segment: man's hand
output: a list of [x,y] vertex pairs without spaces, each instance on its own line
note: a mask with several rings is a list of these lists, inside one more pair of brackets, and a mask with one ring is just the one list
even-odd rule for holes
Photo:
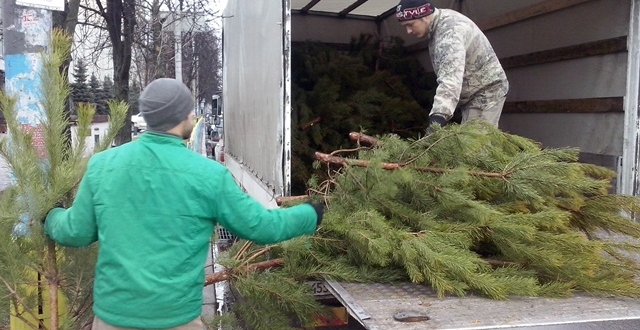
[[436,129],[435,125],[437,125],[441,127],[444,127],[447,123],[447,122],[446,118],[440,115],[434,114],[429,116],[429,121],[426,133],[428,135],[432,134]]
[[319,227],[322,221],[324,210],[324,204],[320,203],[312,202],[306,202],[316,209],[315,210],[317,215],[317,227]]

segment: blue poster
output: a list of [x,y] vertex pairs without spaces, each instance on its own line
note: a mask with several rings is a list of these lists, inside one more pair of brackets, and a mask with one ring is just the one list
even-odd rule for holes
[[28,53],[26,54],[6,55],[5,60],[5,87],[7,94],[17,98],[16,108],[18,121],[23,125],[38,126],[45,118],[44,110],[40,102],[41,92],[40,72],[42,65],[42,55],[39,53]]

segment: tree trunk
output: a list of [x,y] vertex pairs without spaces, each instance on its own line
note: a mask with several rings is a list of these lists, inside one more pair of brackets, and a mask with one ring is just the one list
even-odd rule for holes
[[78,14],[79,10],[80,0],[68,0],[65,4],[65,11],[52,11],[53,28],[59,28],[63,30],[68,36],[73,37],[74,35],[76,26],[78,22]]
[[143,82],[143,86],[158,78],[166,77],[166,67],[162,65],[160,60],[163,53],[163,45],[166,50],[166,46],[163,43],[162,35],[163,21],[160,16],[160,4],[159,0],[153,0],[151,11],[152,44],[150,59],[149,63],[145,63],[147,70],[151,69],[151,75],[146,77],[146,81]]
[[[100,0],[97,0],[96,3],[105,20],[111,42],[113,47],[112,56],[114,68],[113,69],[114,93],[115,99],[120,101],[129,102],[129,79],[131,66],[133,35],[135,24],[135,0],[107,0],[105,9]],[[125,143],[131,141],[131,109],[129,108],[124,124],[115,139],[115,144],[120,145]]]
[[[60,309],[58,297],[59,295],[59,280],[57,264],[56,243],[50,239],[46,238],[45,280],[49,290],[50,320],[50,330],[58,330],[60,326],[59,318]],[[63,30],[65,34],[73,38],[78,19],[80,0],[70,0],[65,3],[65,11],[52,11],[52,28]],[[69,56],[60,67],[60,71],[64,77],[68,77],[68,68],[72,59]],[[71,111],[72,103],[71,97],[69,95],[65,108],[65,114],[68,119]],[[69,128],[66,132],[70,142],[71,133]]]
[[47,274],[45,274],[46,281],[49,288],[50,314],[50,326],[49,330],[59,330],[59,303],[58,299],[59,285],[59,279],[56,258],[56,245],[54,241],[49,238],[46,238],[46,262],[45,260]]

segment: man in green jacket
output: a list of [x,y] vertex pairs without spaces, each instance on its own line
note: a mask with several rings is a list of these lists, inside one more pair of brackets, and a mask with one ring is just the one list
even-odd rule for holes
[[187,149],[184,140],[189,138],[194,124],[194,103],[189,89],[176,79],[160,78],[149,84],[139,97],[139,107],[149,129],[135,141],[94,155],[90,160],[72,206],[68,209],[56,208],[50,211],[45,221],[45,232],[58,243],[70,247],[83,247],[99,241],[99,247],[94,286],[94,330],[113,330],[121,328],[168,329],[203,329],[200,319],[203,300],[204,268],[210,240],[217,222],[235,236],[262,244],[272,244],[303,235],[313,234],[322,219],[323,206],[306,204],[280,209],[267,209],[242,191],[224,166]]

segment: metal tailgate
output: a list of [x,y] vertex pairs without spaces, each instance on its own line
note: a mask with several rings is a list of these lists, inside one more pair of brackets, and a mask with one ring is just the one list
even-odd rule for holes
[[[505,301],[497,301],[475,296],[438,298],[433,290],[427,286],[408,283],[386,284],[363,284],[338,282],[327,280],[325,285],[344,305],[351,315],[367,329],[378,330],[458,329],[501,329],[516,328],[532,330],[627,329],[640,329],[640,300],[621,298],[598,298],[581,295],[577,295],[571,298],[531,298],[515,297]],[[399,322],[394,320],[393,315],[401,311],[414,311],[426,313],[431,320],[420,322]]]

